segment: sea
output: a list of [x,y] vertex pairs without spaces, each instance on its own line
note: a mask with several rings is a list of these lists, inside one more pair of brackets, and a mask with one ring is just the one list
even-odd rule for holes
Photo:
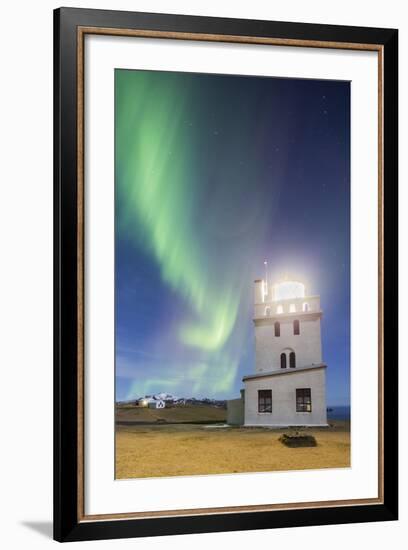
[[327,418],[331,420],[350,420],[350,406],[328,406],[327,409]]

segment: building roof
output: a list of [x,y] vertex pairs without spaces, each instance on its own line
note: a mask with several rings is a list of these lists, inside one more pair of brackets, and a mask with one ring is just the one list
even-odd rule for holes
[[244,376],[242,380],[244,381],[249,380],[274,376],[293,374],[306,371],[318,369],[327,367],[326,363],[321,363],[317,364],[314,364],[302,367],[290,368],[263,372],[250,375]]

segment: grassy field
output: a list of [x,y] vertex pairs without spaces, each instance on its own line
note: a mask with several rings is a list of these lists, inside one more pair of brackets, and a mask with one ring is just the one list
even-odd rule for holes
[[[226,427],[217,427],[214,422],[224,422],[226,410],[213,407],[187,407],[161,410],[118,407],[116,419],[116,478],[154,477],[272,471],[350,467],[350,427],[348,422],[333,421],[329,428],[308,429],[303,431],[316,437],[317,447],[301,448],[288,448],[278,440],[282,433],[288,433],[289,429],[277,429]],[[185,422],[203,422],[203,424],[188,424]]]
[[226,422],[226,409],[205,405],[183,406],[160,409],[140,408],[133,406],[123,405],[116,407],[116,423],[120,425],[128,425],[146,423],[159,423],[163,421],[170,423],[189,423],[196,422],[201,423]]

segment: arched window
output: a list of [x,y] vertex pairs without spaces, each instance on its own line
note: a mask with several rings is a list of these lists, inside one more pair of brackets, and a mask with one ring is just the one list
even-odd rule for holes
[[291,313],[296,312],[296,305],[294,304],[290,304],[289,308],[289,312]]
[[276,309],[276,313],[278,314],[282,314],[283,312],[283,307],[282,305],[278,305]]
[[293,331],[294,335],[299,335],[300,333],[300,324],[299,320],[294,320],[293,323]]
[[280,359],[281,363],[281,368],[286,368],[287,366],[287,364],[286,353],[281,353]]
[[274,325],[274,331],[275,337],[279,337],[280,335],[280,324],[279,322],[275,322]]
[[270,316],[271,314],[271,309],[268,305],[265,309],[265,316]]
[[304,312],[308,312],[309,310],[309,304],[307,303],[303,303],[303,310]]
[[289,357],[289,364],[290,368],[295,368],[296,366],[296,357],[294,352],[290,352]]

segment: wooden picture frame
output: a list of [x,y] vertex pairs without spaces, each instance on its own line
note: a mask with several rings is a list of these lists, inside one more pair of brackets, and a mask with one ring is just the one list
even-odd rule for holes
[[[280,22],[64,8],[54,11],[54,467],[54,538],[59,541],[66,541],[192,533],[393,520],[397,519],[398,497],[397,346],[397,191],[398,35],[397,30]],[[93,516],[85,514],[84,441],[88,434],[84,429],[84,310],[86,306],[84,282],[84,235],[87,225],[84,212],[84,165],[86,158],[84,151],[84,38],[93,34],[122,37],[142,37],[158,40],[164,39],[310,48],[325,48],[358,51],[375,51],[378,57],[378,221],[378,313],[379,317],[378,382],[378,496],[374,498],[248,506],[243,503],[224,508],[180,509],[130,514],[122,513]]]

